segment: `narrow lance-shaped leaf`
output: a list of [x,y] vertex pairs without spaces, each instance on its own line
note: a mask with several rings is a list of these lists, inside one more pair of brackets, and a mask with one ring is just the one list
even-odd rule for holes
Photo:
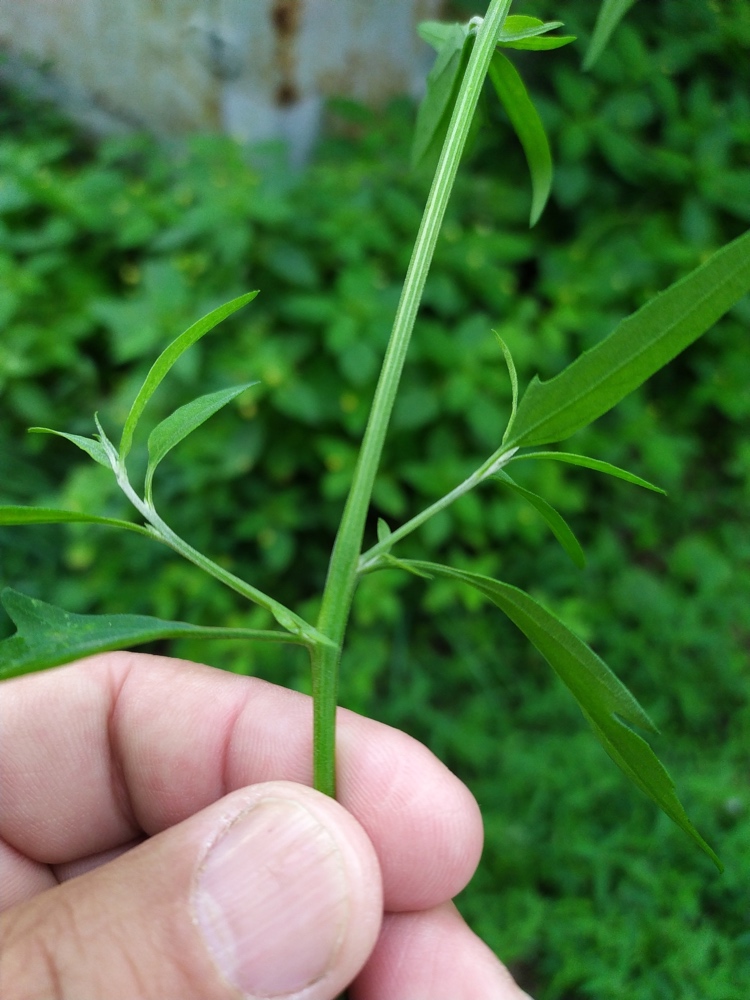
[[444,36],[440,44],[437,58],[428,76],[426,92],[418,111],[411,154],[412,167],[416,167],[430,159],[435,149],[442,143],[452,112],[469,55],[470,45],[468,28],[458,24],[446,26],[450,29]]
[[98,413],[94,413],[94,419],[97,430],[97,436],[105,451],[105,453],[109,456],[110,464],[114,469],[117,459],[117,450],[106,434],[99,418]]
[[515,41],[499,43],[500,47],[511,49],[533,51],[547,51],[557,49],[576,41],[576,36],[570,35],[563,36],[551,36],[529,37]]
[[515,67],[502,53],[497,51],[493,53],[489,69],[489,76],[500,100],[522,145],[531,175],[532,191],[532,202],[530,216],[530,226],[534,225],[541,215],[550,192],[552,180],[552,160],[549,146],[542,122]]
[[378,542],[383,542],[387,540],[392,533],[390,528],[387,523],[383,518],[378,518],[377,523],[377,534]]
[[0,596],[4,607],[18,629],[16,633],[0,642],[0,680],[68,663],[76,659],[102,652],[131,647],[157,640],[187,637],[197,639],[231,638],[294,643],[298,641],[290,633],[238,628],[203,627],[181,622],[167,621],[148,616],[125,614],[103,615],[87,615],[75,614],[26,596],[6,587]]
[[524,499],[538,511],[575,565],[582,569],[585,565],[585,557],[582,549],[572,530],[559,512],[543,498],[519,485],[508,474],[501,470],[491,477],[506,486]]
[[456,28],[461,26],[455,23],[448,23],[432,21],[426,21],[420,23],[417,28],[418,35],[428,44],[439,53],[450,39]]
[[538,18],[522,15],[511,15],[506,18],[497,40],[497,44],[502,47],[523,50],[548,50],[561,47],[575,40],[575,36],[563,36],[543,37],[549,32],[562,26],[563,22],[543,22]]
[[218,307],[199,320],[180,335],[163,351],[150,370],[133,403],[124,425],[119,452],[120,458],[123,462],[131,449],[135,428],[149,400],[170,369],[184,352],[198,340],[213,329],[223,320],[256,297],[256,290],[236,298]]
[[384,565],[403,570],[415,576],[429,580],[433,578],[430,573],[422,570],[413,565],[411,561],[405,561],[398,558],[389,553],[384,553],[382,557]]
[[535,376],[521,399],[508,446],[530,446],[550,443],[565,439],[605,413],[714,325],[716,321],[750,290],[750,235],[749,231],[718,251],[703,264],[651,300],[639,310],[622,321],[608,337],[581,355],[558,375],[544,382]]
[[[564,25],[561,21],[544,22],[539,18],[523,15],[508,15],[505,20],[496,40],[497,45],[510,48],[556,48],[575,40],[575,36],[561,36],[550,38],[540,37]],[[457,26],[467,37],[470,33],[471,23],[461,24],[426,21],[419,24],[417,30],[421,38],[438,52],[442,51]]]
[[541,653],[576,699],[597,738],[611,758],[636,785],[648,796],[723,870],[719,859],[690,821],[677,795],[672,779],[648,744],[621,720],[655,732],[654,725],[631,693],[596,654],[555,616],[520,589],[491,578],[441,565],[421,561],[403,560],[415,569],[440,577],[467,584],[478,590],[505,613]]
[[83,522],[123,528],[151,537],[154,537],[147,529],[137,524],[123,520],[113,518],[103,517],[82,512],[60,509],[36,507],[17,505],[1,505],[0,510],[0,526]]
[[169,451],[193,431],[199,427],[215,413],[246,389],[259,383],[256,381],[232,387],[202,396],[180,407],[156,426],[149,436],[148,443],[149,462],[146,477],[146,489],[149,494],[151,481],[156,467]]
[[504,443],[511,431],[515,418],[518,402],[518,378],[514,362],[509,347],[496,331],[493,331],[502,349],[511,382],[511,390],[512,394],[511,403],[511,413],[503,436],[502,443]]
[[91,438],[42,427],[30,427],[28,433],[40,433],[49,434],[61,437],[71,442],[84,451],[99,464],[111,470],[111,464],[107,456],[106,450],[101,442]]
[[528,459],[554,460],[591,469],[618,478],[630,483],[667,496],[665,490],[628,471],[606,462],[573,453],[549,451],[516,454],[509,461]]
[[544,34],[561,26],[563,22],[558,21],[550,22],[544,22],[540,19],[532,16],[522,15],[508,15],[505,19],[496,40],[498,44],[509,41],[514,41]]
[[583,70],[589,70],[599,58],[618,24],[636,0],[602,0],[593,33],[583,63]]

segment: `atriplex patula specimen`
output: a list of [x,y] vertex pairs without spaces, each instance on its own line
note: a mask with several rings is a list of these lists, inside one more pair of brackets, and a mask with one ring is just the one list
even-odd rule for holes
[[[504,612],[541,653],[575,697],[598,740],[621,769],[718,863],[715,855],[686,817],[670,778],[652,750],[629,725],[653,731],[653,725],[634,697],[591,649],[531,596],[506,582],[445,565],[398,557],[398,542],[465,493],[491,477],[535,505],[574,562],[582,563],[581,548],[564,519],[543,499],[516,484],[507,471],[512,462],[550,460],[576,464],[652,490],[659,488],[605,461],[558,450],[539,450],[565,439],[605,413],[713,325],[750,287],[750,232],[729,244],[627,319],[596,346],[545,383],[535,377],[520,395],[512,356],[498,335],[498,364],[503,354],[512,386],[512,406],[506,430],[496,449],[467,479],[397,528],[379,522],[377,542],[364,549],[365,525],[390,418],[431,259],[466,140],[473,125],[479,93],[488,75],[524,147],[532,178],[532,225],[542,213],[551,185],[551,157],[542,124],[505,49],[548,50],[573,40],[551,34],[561,23],[508,15],[511,0],[493,0],[485,17],[461,25],[425,24],[421,34],[439,51],[416,127],[414,154],[416,161],[438,163],[405,281],[352,483],[333,547],[318,620],[312,623],[202,554],[177,535],[157,511],[152,490],[156,469],[174,446],[253,383],[239,385],[195,399],[161,422],[148,437],[148,464],[142,490],[132,484],[127,464],[145,406],[181,353],[258,294],[252,291],[212,311],[175,339],[156,360],[134,401],[116,446],[95,417],[97,433],[91,438],[33,427],[66,438],[111,472],[139,516],[132,522],[65,510],[14,506],[0,507],[0,525],[79,521],[125,529],[164,544],[272,615],[279,628],[261,630],[209,627],[134,615],[78,616],[6,589],[2,598],[19,631],[0,645],[0,679],[55,666],[80,656],[184,634],[299,644],[309,649],[313,677],[315,785],[324,792],[335,795],[335,715],[338,671],[353,594],[363,574],[390,568],[473,587]],[[599,47],[625,4],[606,2],[594,42]]]

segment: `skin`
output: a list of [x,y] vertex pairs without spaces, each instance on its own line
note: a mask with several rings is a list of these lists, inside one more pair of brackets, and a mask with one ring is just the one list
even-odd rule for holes
[[[421,744],[385,725],[340,709],[338,734],[339,802],[311,790],[311,708],[309,698],[256,679],[240,677],[184,661],[131,653],[112,653],[3,683],[0,694],[0,976],[5,1000],[153,1000],[233,1000],[262,994],[236,987],[199,930],[193,896],[211,845],[259,803],[270,803],[282,818],[298,809],[336,846],[334,853],[346,884],[345,919],[324,973],[292,993],[270,987],[261,995],[316,1000],[334,1000],[349,982],[351,1000],[520,1000],[525,996],[492,953],[467,927],[450,899],[468,883],[482,851],[482,820],[472,793]],[[314,866],[311,879],[328,877]],[[306,902],[289,910],[291,920]]]

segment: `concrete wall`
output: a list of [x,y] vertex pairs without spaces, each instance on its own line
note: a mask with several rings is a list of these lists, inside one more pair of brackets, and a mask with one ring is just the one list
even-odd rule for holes
[[321,100],[330,95],[344,95],[375,105],[398,93],[420,93],[431,57],[416,35],[415,26],[420,20],[438,16],[443,0],[0,0],[0,46],[7,58],[3,75],[42,87],[94,127],[144,126],[165,136],[197,130],[223,130],[245,140],[287,137],[301,156],[316,129]]

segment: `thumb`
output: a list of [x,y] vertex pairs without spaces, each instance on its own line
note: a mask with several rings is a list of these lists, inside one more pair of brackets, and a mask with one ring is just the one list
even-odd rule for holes
[[236,1000],[240,997],[289,998],[304,995],[305,1000],[333,1000],[358,972],[374,947],[382,915],[382,889],[375,851],[359,823],[336,802],[302,785],[273,781],[239,790],[176,826],[158,834],[109,863],[40,894],[0,915],[0,980],[5,1000],[54,997],[58,1000]]

